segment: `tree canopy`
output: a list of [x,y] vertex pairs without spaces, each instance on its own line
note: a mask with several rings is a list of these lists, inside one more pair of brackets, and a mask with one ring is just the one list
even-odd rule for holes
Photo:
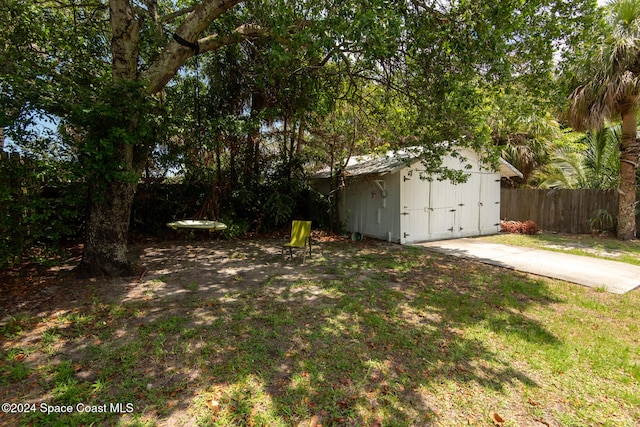
[[[126,269],[126,239],[130,210],[138,179],[153,153],[166,153],[191,137],[192,148],[180,155],[202,159],[202,148],[207,146],[214,157],[226,156],[255,170],[270,141],[281,141],[280,151],[291,160],[300,156],[312,131],[346,105],[368,106],[365,110],[385,119],[366,136],[391,146],[425,145],[426,162],[435,165],[445,152],[437,142],[448,140],[488,153],[491,143],[485,97],[488,92],[520,85],[540,96],[553,91],[554,52],[574,42],[577,33],[585,30],[593,19],[594,2],[549,0],[496,2],[408,0],[341,1],[295,0],[244,1],[205,0],[188,2],[145,0],[55,1],[3,0],[0,54],[0,102],[3,107],[0,123],[11,134],[36,113],[54,116],[89,185],[90,203],[83,265],[89,270],[115,275]],[[202,101],[188,121],[184,106],[188,80]],[[288,161],[283,177],[290,177],[292,163]],[[199,80],[192,79],[197,69]]]

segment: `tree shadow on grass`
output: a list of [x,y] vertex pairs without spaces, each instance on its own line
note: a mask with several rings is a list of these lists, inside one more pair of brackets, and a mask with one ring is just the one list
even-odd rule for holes
[[[512,338],[545,346],[561,344],[543,325],[523,314],[527,308],[556,302],[544,283],[492,267],[385,244],[336,243],[324,245],[324,254],[301,266],[297,260],[282,262],[278,241],[240,241],[138,248],[138,261],[145,274],[131,282],[57,283],[51,293],[71,291],[75,299],[55,298],[50,308],[38,307],[37,318],[23,314],[3,322],[2,356],[5,363],[25,365],[28,374],[11,376],[0,385],[4,401],[73,405],[134,404],[132,413],[94,413],[44,414],[38,411],[21,417],[4,415],[6,423],[41,425],[122,424],[295,425],[304,421],[326,425],[425,425],[447,418],[452,422],[466,415],[449,408],[441,400],[451,386],[503,394],[516,387],[537,387],[538,383],[516,366],[499,348]],[[488,334],[498,335],[498,340],[487,340]]]

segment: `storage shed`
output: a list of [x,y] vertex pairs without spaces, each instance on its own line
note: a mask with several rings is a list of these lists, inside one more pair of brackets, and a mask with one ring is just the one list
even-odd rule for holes
[[[522,176],[518,170],[502,159],[498,172],[481,167],[478,155],[469,149],[459,149],[460,157],[447,156],[443,160],[443,165],[452,169],[464,170],[470,176],[465,183],[455,184],[447,180],[441,181],[424,176],[424,169],[415,150],[410,150],[378,156],[364,156],[353,159],[345,169],[343,184],[339,191],[339,203],[340,217],[344,227],[349,232],[404,244],[416,242],[494,234],[500,231],[500,177]],[[330,171],[324,170],[312,176],[317,189],[327,195],[329,189]]]

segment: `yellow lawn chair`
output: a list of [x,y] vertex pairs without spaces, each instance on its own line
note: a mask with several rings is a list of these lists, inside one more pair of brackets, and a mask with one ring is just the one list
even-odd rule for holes
[[309,255],[311,258],[311,241],[310,237],[311,225],[311,221],[303,221],[296,220],[292,221],[291,238],[289,242],[284,244],[282,248],[283,259],[285,255],[285,248],[289,248],[290,257],[293,258],[293,248],[303,248],[303,264],[306,258],[306,248],[309,247]]

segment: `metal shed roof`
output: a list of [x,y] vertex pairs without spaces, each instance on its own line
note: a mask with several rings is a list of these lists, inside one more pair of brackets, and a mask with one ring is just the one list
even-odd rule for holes
[[[345,176],[359,176],[375,174],[379,175],[383,175],[395,172],[407,164],[414,156],[391,156],[386,155],[377,157],[363,156],[351,160],[344,171]],[[326,168],[313,175],[312,178],[317,179],[330,178],[330,169]]]
[[[408,164],[419,157],[419,148],[393,152],[389,152],[383,155],[378,155],[358,156],[351,159],[344,171],[344,175],[352,177],[370,175],[384,175],[394,173],[398,171]],[[517,176],[522,177],[522,173],[512,165],[504,159],[500,158],[500,163],[499,170],[501,177],[513,177]],[[312,175],[312,179],[325,179],[330,178],[331,172],[328,167]]]

